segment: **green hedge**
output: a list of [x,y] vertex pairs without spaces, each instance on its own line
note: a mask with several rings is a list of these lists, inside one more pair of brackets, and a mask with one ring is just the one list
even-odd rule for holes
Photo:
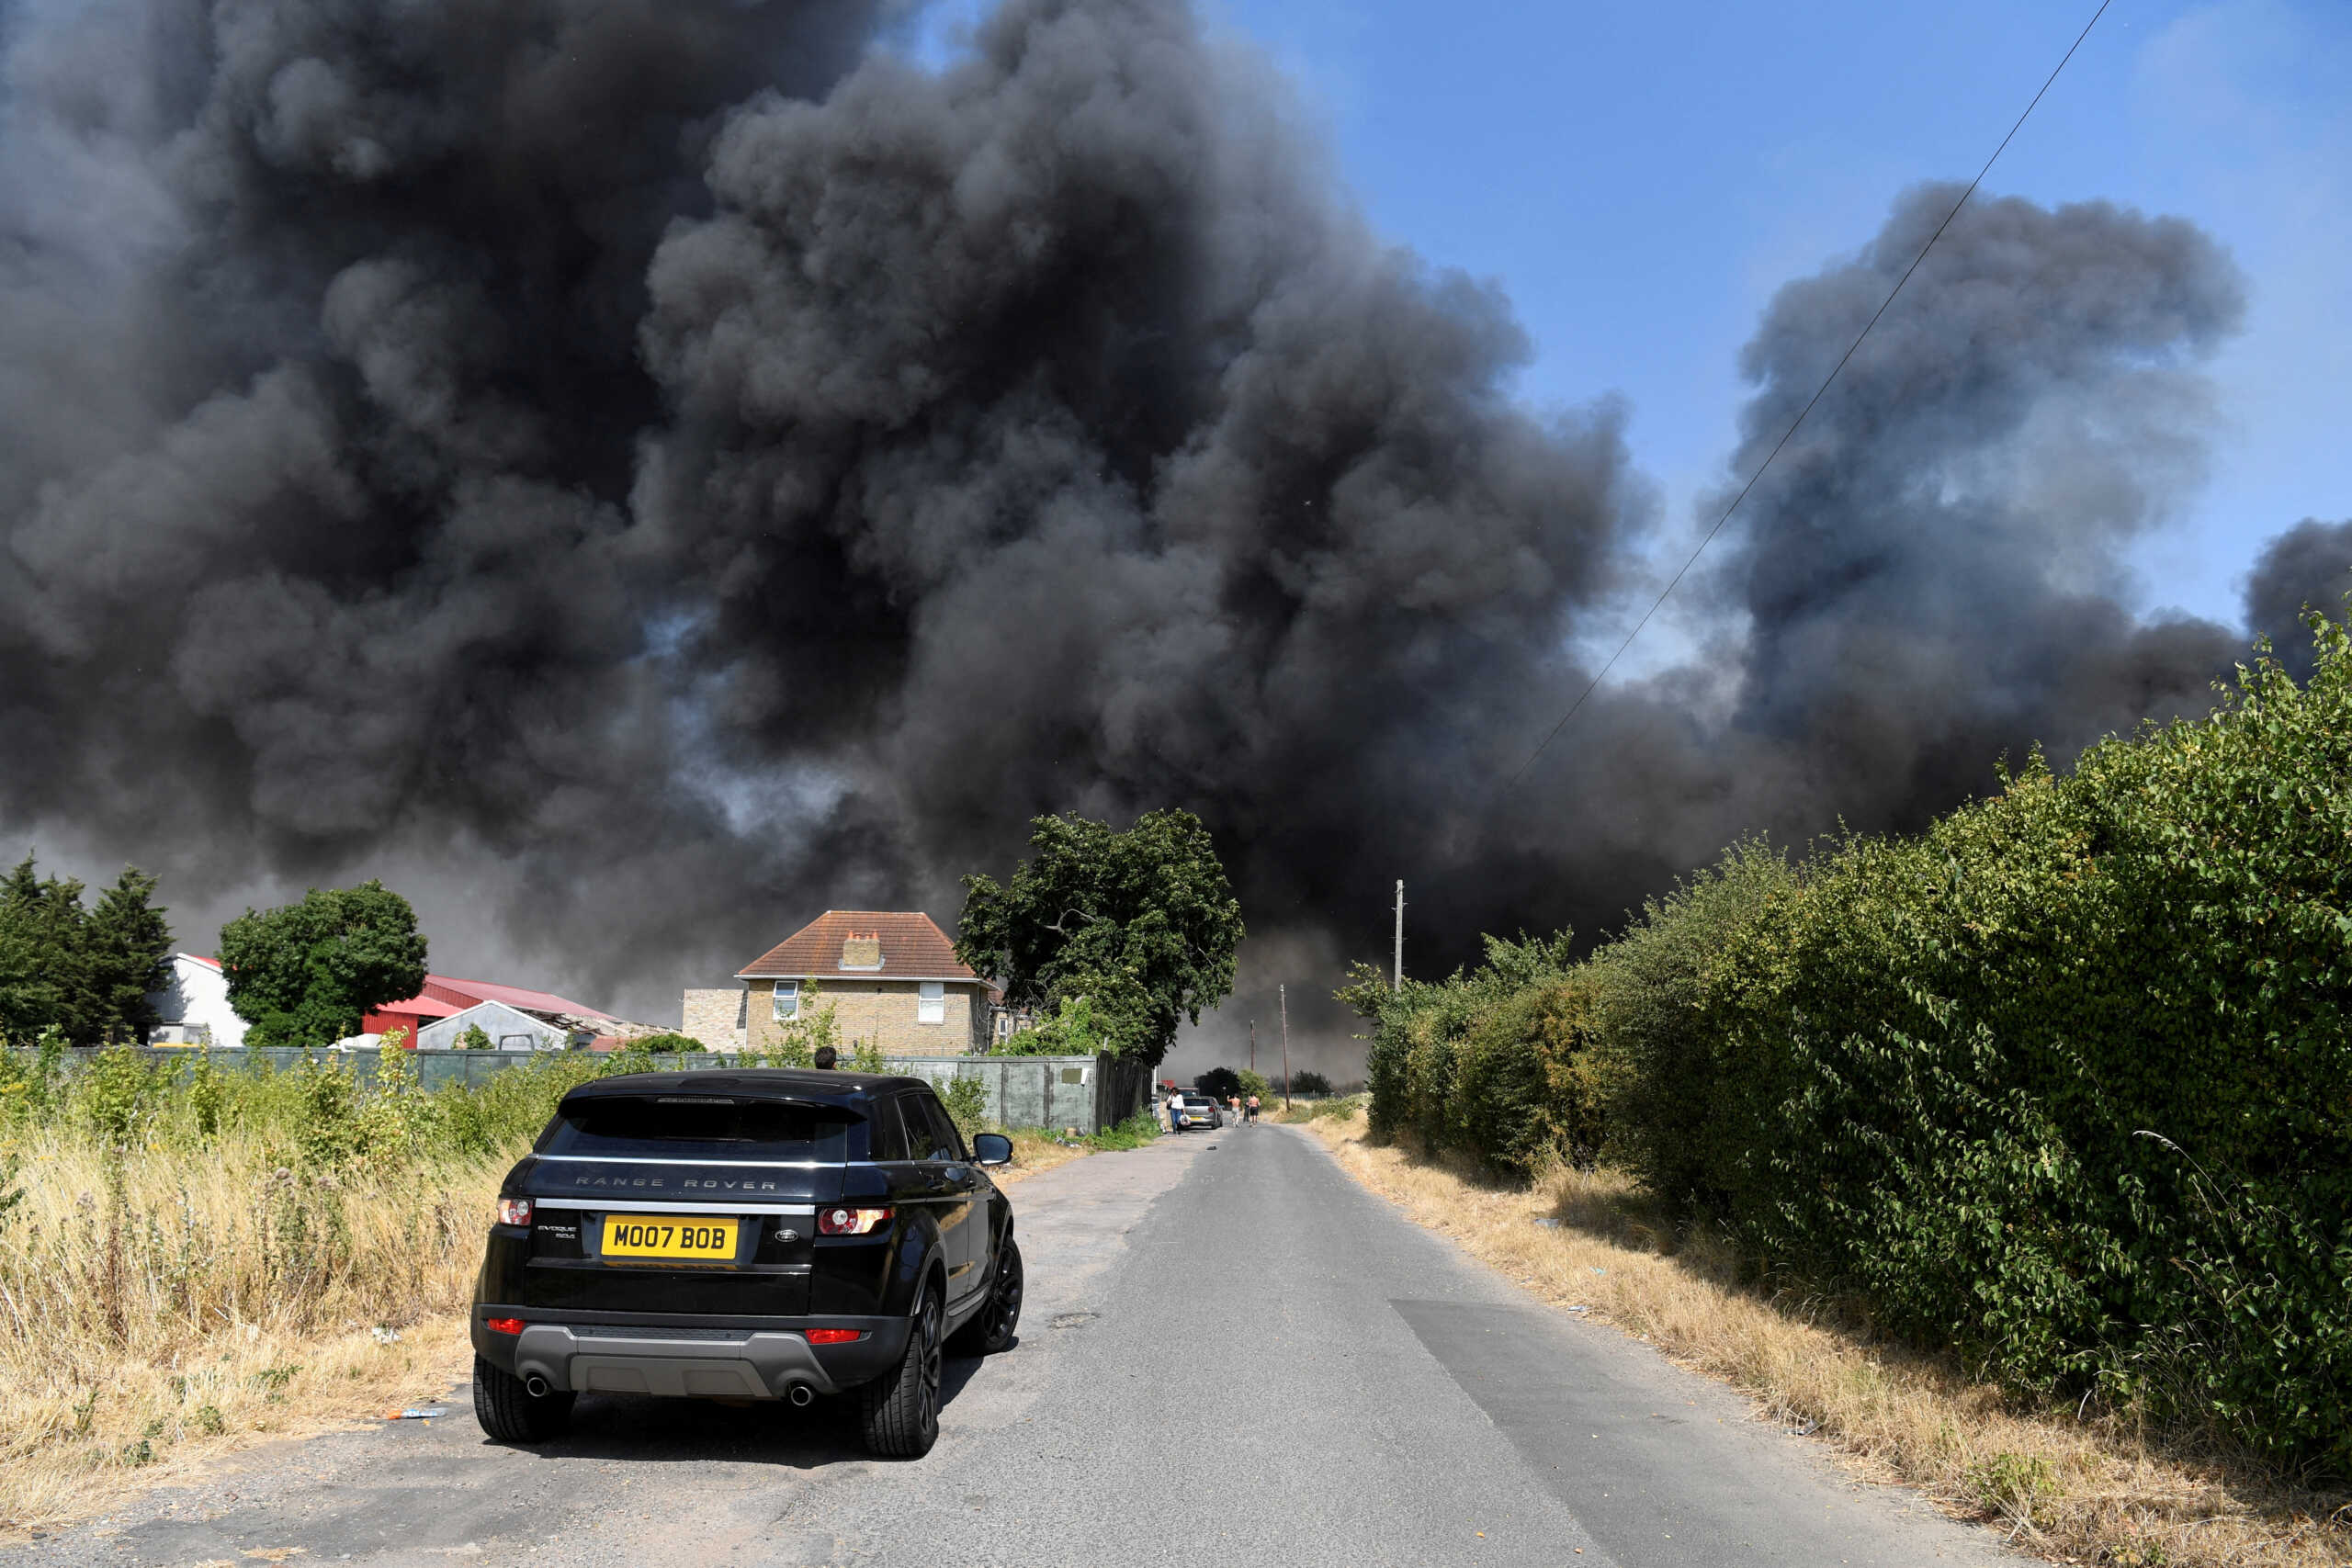
[[2049,1396],[2102,1392],[2169,1418],[2214,1425],[2277,1461],[2352,1473],[2352,648],[2342,626],[2314,619],[2319,667],[2303,690],[2268,660],[2242,674],[2211,716],[2095,746],[2062,778],[2035,761],[1996,797],[1955,811],[1916,838],[1838,840],[1795,865],[1752,843],[1654,904],[1581,965],[1512,983],[1470,976],[1373,1006],[1374,1120],[1520,1168],[1558,1130],[1527,1066],[1544,998],[1580,997],[1578,1069],[1602,1091],[1610,1151],[1694,1222],[1726,1226],[1762,1267],[1862,1297],[1884,1324],[1924,1343],[1955,1347],[1993,1377]]
[[1429,1148],[1460,1152],[1495,1169],[1525,1174],[1553,1156],[1590,1163],[1601,1144],[1600,1096],[1590,1058],[1591,1005],[1587,988],[1569,968],[1567,934],[1545,941],[1487,939],[1488,963],[1442,983],[1409,982],[1393,993],[1385,978],[1366,967],[1342,994],[1376,1025],[1368,1059],[1372,1128],[1380,1136],[1408,1133]]

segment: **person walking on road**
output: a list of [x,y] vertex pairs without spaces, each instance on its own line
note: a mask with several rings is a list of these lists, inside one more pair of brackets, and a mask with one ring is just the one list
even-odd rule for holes
[[1238,1094],[1228,1097],[1228,1103],[1234,1122],[1238,1126],[1242,1119],[1242,1109],[1240,1098]]
[[1260,1098],[1253,1092],[1249,1098],[1247,1102],[1248,1121],[1252,1124],[1258,1120],[1260,1109]]

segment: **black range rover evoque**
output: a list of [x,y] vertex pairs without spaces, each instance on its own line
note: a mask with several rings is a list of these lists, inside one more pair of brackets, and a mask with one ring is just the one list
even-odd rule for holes
[[1010,1163],[1011,1140],[981,1133],[969,1152],[927,1082],[918,1078],[754,1068],[620,1076],[576,1088],[503,1186],[471,1310],[475,1407],[483,1430],[500,1441],[540,1441],[561,1430],[581,1391],[810,1402],[816,1394],[856,1392],[867,1443],[878,1455],[920,1457],[936,1439],[942,1353],[992,1354],[1013,1340],[1024,1280],[1010,1203],[982,1168]]

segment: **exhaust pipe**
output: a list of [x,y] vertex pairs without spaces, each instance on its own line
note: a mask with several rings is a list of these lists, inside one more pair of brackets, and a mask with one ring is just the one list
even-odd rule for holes
[[527,1393],[535,1398],[543,1398],[551,1392],[551,1386],[544,1376],[534,1374],[527,1379],[525,1385]]
[[786,1395],[788,1402],[796,1407],[806,1407],[812,1404],[814,1396],[812,1389],[807,1383],[796,1382],[789,1386]]

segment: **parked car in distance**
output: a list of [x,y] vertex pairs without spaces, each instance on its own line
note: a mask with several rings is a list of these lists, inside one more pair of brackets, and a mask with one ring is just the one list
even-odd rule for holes
[[1187,1089],[1170,1096],[1168,1103],[1170,1131],[1177,1132],[1196,1129],[1216,1129],[1224,1124],[1224,1112],[1212,1097]]
[[471,1310],[475,1407],[483,1430],[498,1441],[534,1442],[558,1434],[581,1392],[775,1400],[806,1406],[819,1394],[854,1394],[868,1448],[885,1457],[921,1457],[935,1441],[943,1354],[989,1354],[1010,1347],[1017,1328],[1025,1282],[1009,1201],[986,1171],[1012,1161],[1010,1139],[982,1133],[967,1147],[926,1080],[831,1071],[755,1069],[626,1075],[593,1081],[567,1093],[545,1132],[503,1182]]

